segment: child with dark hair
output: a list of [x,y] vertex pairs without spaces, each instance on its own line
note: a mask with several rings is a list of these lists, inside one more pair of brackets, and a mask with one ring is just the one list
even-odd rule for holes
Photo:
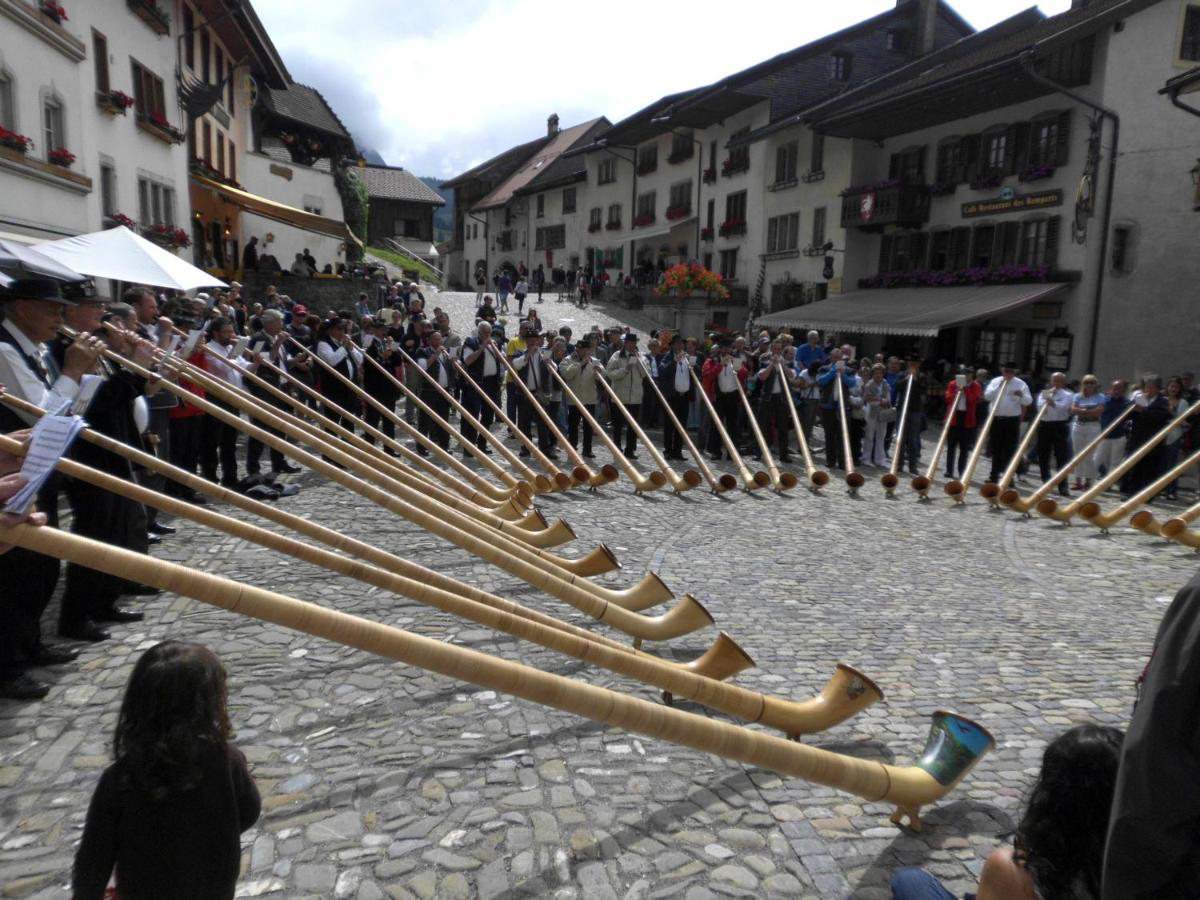
[[[1091,724],[1074,727],[1051,742],[1044,752],[1041,772],[1030,793],[1011,848],[998,848],[987,858],[980,876],[976,900],[1098,900],[1110,808],[1114,792],[1123,736],[1119,729]],[[934,876],[920,869],[902,869],[893,876],[892,888],[894,900],[955,900]]]
[[240,835],[257,820],[261,808],[260,795],[250,775],[244,755],[230,741],[232,734],[226,707],[226,674],[217,656],[201,645],[166,640],[149,649],[134,666],[122,704],[114,737],[114,763],[103,772],[90,805],[72,877],[73,900],[100,900],[115,869],[119,900],[222,900],[233,897],[240,864]]

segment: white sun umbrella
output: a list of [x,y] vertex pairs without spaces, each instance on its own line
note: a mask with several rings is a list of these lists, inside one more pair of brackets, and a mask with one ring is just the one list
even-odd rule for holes
[[0,286],[6,286],[16,278],[50,278],[61,281],[72,282],[84,281],[86,276],[30,246],[10,240],[0,239],[0,275],[9,281],[0,281]]
[[5,288],[11,285],[15,281],[12,278],[0,271],[0,288]]
[[225,283],[122,226],[107,230],[37,245],[38,251],[77,271],[94,278],[107,278],[126,282],[186,291],[207,286],[227,287]]

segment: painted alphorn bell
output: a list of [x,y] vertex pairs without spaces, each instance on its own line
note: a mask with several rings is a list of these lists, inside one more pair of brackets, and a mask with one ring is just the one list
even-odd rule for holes
[[[633,478],[636,492],[643,493],[660,489],[671,482],[665,470],[669,468],[662,456],[617,394],[615,390],[604,378],[596,382],[609,398],[611,407],[619,414],[625,418],[631,430],[644,447],[659,468],[638,479]],[[622,453],[620,457],[628,462],[628,458]]]
[[[594,617],[604,614],[608,605],[644,609],[672,598],[672,593],[658,577],[650,572],[637,584],[624,590],[609,589],[589,581],[572,571],[573,562],[509,537],[505,532],[480,523],[449,508],[438,507],[427,513],[428,498],[402,484],[392,481],[389,492],[291,444],[267,430],[244,422],[237,416],[165,380],[162,386],[188,403],[241,430],[339,484],[494,565]],[[640,632],[632,637],[659,640],[680,636],[712,623],[711,617],[694,598],[686,594],[672,610],[658,617],[638,616],[628,622]],[[273,428],[300,440],[299,431],[266,409],[256,408],[252,413]],[[153,377],[149,371],[105,349],[105,355],[144,378]],[[611,551],[599,548],[578,561],[590,569],[597,560],[612,560]],[[351,464],[349,457],[330,444],[324,452],[343,466]]]
[[[488,406],[497,420],[507,427],[544,470],[556,490],[563,491],[568,490],[575,484],[572,476],[562,471],[508,416],[500,405],[473,379],[459,360],[452,360],[460,378],[478,394],[484,404]],[[498,371],[503,369],[497,361]]]
[[694,480],[686,480],[676,472],[656,445],[650,439],[616,394],[615,389],[604,380],[597,383],[605,392],[621,414],[625,417],[630,427],[643,445],[672,489],[677,495],[701,483],[698,474],[692,471]]
[[[531,483],[538,492],[548,492],[553,489],[553,485],[547,477],[536,473],[517,456],[495,435],[477,419],[445,388],[431,375],[407,352],[400,350],[401,355],[407,364],[413,366],[426,383],[432,386],[459,414],[463,423],[471,426],[505,461],[513,470],[519,472],[524,479]],[[385,375],[389,374],[379,362],[364,351],[364,355],[370,364]]]
[[[1162,524],[1159,534],[1165,538],[1195,549],[1200,550],[1200,536],[1195,529],[1189,528],[1190,523],[1200,518],[1200,503],[1196,503],[1178,516],[1173,517]],[[1147,530],[1144,524],[1140,526],[1131,520],[1131,524],[1143,531]],[[1147,513],[1143,511],[1134,516],[1134,520]]]
[[[293,384],[321,403],[321,408],[339,417],[357,422],[367,434],[393,450],[399,457],[424,466],[445,488],[425,478],[415,471],[403,468],[397,459],[390,457],[338,421],[284,392],[252,371],[240,369],[241,375],[263,390],[292,406],[294,415],[277,408],[277,412],[311,435],[308,444],[319,449],[330,442],[328,431],[340,437],[344,443],[337,446],[359,459],[363,464],[380,468],[391,477],[432,493],[453,505],[459,504],[459,499],[445,492],[452,490],[480,509],[509,521],[521,521],[529,498],[519,490],[507,501],[498,502],[475,490],[406,447],[296,379],[291,379]],[[257,405],[260,399],[243,390],[238,408],[247,409],[246,404]],[[260,360],[260,366],[264,365],[281,377],[287,377],[287,372],[267,361]],[[564,522],[558,528],[564,543],[574,534]],[[213,373],[197,370],[199,374],[187,373],[187,377],[195,379],[214,378]],[[228,364],[229,360],[206,346],[205,351]],[[539,522],[540,512],[530,516],[530,524]],[[235,387],[222,380],[221,384],[236,391]],[[303,420],[311,419],[315,426]]]
[[[489,594],[485,603],[429,584],[434,572],[412,564],[416,577],[404,577],[166,495],[68,459],[61,459],[57,467],[65,474],[124,497],[365,583],[409,598],[430,607],[599,666],[743,720],[779,729],[792,738],[832,727],[882,699],[882,693],[873,681],[852,667],[839,663],[834,675],[815,699],[797,702],[737,687],[638,650],[599,641],[582,629],[566,630],[558,620],[533,621],[531,611]],[[720,674],[739,670],[753,661],[725,635],[732,647],[719,651],[729,659],[709,665]],[[19,442],[0,435],[0,449],[22,456],[25,447]]]
[[110,574],[144,583],[252,618],[285,627],[455,679],[638,733],[834,788],[875,801],[897,806],[891,820],[898,823],[907,817],[912,828],[921,828],[920,808],[940,799],[956,786],[994,745],[994,739],[982,726],[952,713],[936,712],[924,754],[914,766],[900,767],[834,753],[664,706],[411,633],[265,590],[52,529],[23,524],[0,527],[0,541]]
[[1188,418],[1200,408],[1200,404],[1191,407],[1173,419],[1143,445],[1127,457],[1107,475],[1069,504],[1060,507],[1054,500],[1048,498],[1040,501],[1035,508],[1040,515],[1068,524],[1072,518],[1079,513],[1083,505],[1091,501],[1117,482],[1165,439],[1171,430],[1185,423]]
[[578,484],[596,487],[603,485],[612,480],[609,476],[617,477],[615,468],[609,467],[610,471],[593,472],[563,434],[548,412],[533,394],[523,379],[522,375],[508,359],[497,352],[496,357],[512,376],[512,384],[516,384],[541,420],[549,430],[563,450],[573,467],[571,474]]
[[1200,461],[1200,449],[1176,465],[1108,513],[1104,513],[1099,503],[1094,500],[1090,500],[1081,506],[1078,513],[1083,519],[1107,533],[1111,527],[1130,515],[1155,497],[1171,483]]
[[830,481],[828,473],[815,467],[813,456],[804,432],[789,382],[785,374],[782,360],[779,364],[779,375],[782,381],[787,406],[797,437],[799,448],[805,463],[806,470],[810,483],[810,489],[814,491],[818,490]]
[[[670,423],[680,436],[704,478],[709,484],[713,492],[717,494],[736,487],[736,480],[727,474],[719,478],[714,474],[693,442],[687,428],[678,418],[667,402],[665,397],[646,367],[640,355],[636,354],[633,357],[640,369],[644,382],[649,384]],[[683,479],[693,486],[699,485],[699,476],[694,470],[688,469],[683,474]],[[689,375],[692,379],[695,390],[702,392],[704,386],[696,381],[693,370]]]
[[999,499],[1002,504],[1028,517],[1030,511],[1078,466],[1080,462],[1093,454],[1107,436],[1122,425],[1133,412],[1133,406],[1131,405],[1107,426],[1050,479],[1033,492],[1028,498],[1022,499],[1019,492],[1010,487],[1002,492]]
[[[767,471],[773,489],[779,493],[792,489],[799,483],[794,473],[781,471],[771,451],[758,423],[757,419],[740,379],[737,380],[737,388],[742,408],[747,417],[750,428],[760,452],[761,457]],[[786,390],[786,385],[781,389]]]
[[1018,445],[1017,449],[1004,472],[999,483],[986,482],[980,489],[980,496],[988,500],[993,509],[998,509],[1000,504],[999,497],[1008,489],[1016,475],[1022,461],[1036,437],[1037,430],[1050,406],[1049,402],[1043,402],[1030,424]]
[[951,410],[944,421],[938,441],[934,449],[931,460],[924,473],[913,477],[910,483],[911,487],[918,495],[918,501],[930,501],[929,491],[934,482],[940,460],[945,449],[954,420],[953,410]]
[[902,455],[899,451],[905,439],[905,432],[913,387],[916,379],[910,370],[897,428],[895,432],[896,448],[889,471],[880,477],[880,481],[888,498],[894,496],[894,491],[899,482],[898,473]]
[[[640,473],[624,455],[614,441],[600,423],[579,399],[566,383],[559,370],[557,365],[549,360],[547,368],[567,399],[574,404],[579,413],[593,431],[593,435],[601,441],[609,451],[616,463],[625,470],[637,492],[655,490],[665,484],[665,475],[660,482],[653,481]],[[598,384],[603,379],[599,376],[595,376]]]
[[849,494],[856,495],[859,488],[865,483],[865,479],[855,468],[848,424],[849,414],[847,406],[847,396],[842,379],[842,372],[836,370],[834,380],[837,386],[839,422],[844,464],[846,468],[845,482]]
[[956,505],[963,503],[973,477],[976,468],[987,444],[987,439],[996,417],[1001,402],[1005,396],[1010,385],[1010,381],[1003,381],[996,396],[990,406],[987,418],[978,436],[968,460],[967,467],[958,479],[949,481],[944,487],[944,492],[954,500]]
[[735,443],[725,428],[712,402],[702,390],[700,394],[701,401],[720,437],[725,450],[732,460],[742,479],[745,490],[749,492],[769,486],[771,482],[770,476],[760,470],[752,473],[740,453]]
[[[472,455],[480,465],[505,484],[506,489],[499,489],[484,479],[479,479],[481,490],[499,499],[506,499],[509,492],[519,490],[517,481],[477,447],[473,442],[466,441],[457,430],[439,416],[412,391],[392,376],[393,383],[400,388],[404,396],[450,436],[456,438],[466,451]],[[361,388],[314,352],[310,355],[325,371],[362,400],[414,437],[420,436],[423,445],[442,459],[448,458],[453,459],[452,455],[408,423],[404,419]],[[301,349],[307,349],[292,337],[292,342]]]

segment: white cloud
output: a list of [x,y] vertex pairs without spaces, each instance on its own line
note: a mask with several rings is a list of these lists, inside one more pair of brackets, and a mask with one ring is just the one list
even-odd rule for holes
[[[257,0],[256,8],[295,79],[320,89],[360,143],[377,149],[391,165],[402,165],[421,174],[449,177],[494,154],[540,134],[550,113],[557,112],[565,126],[603,114],[615,122],[663,95],[707,83],[890,8],[893,0],[845,0],[838,4],[776,0],[697,0],[687,3],[646,0],[607,0],[602,5],[575,0],[461,0],[455,3],[361,0],[352,6],[321,0]],[[962,0],[952,6],[976,27],[985,27],[1028,6],[1020,0]],[[1069,0],[1041,3],[1048,15],[1069,7]]]

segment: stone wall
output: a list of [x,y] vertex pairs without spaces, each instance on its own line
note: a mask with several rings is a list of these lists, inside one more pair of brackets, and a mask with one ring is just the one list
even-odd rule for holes
[[268,286],[275,285],[277,291],[306,306],[310,312],[319,315],[330,309],[351,309],[356,302],[360,292],[366,292],[374,305],[378,281],[373,280],[333,278],[305,278],[289,276],[280,277],[278,273],[267,274],[255,272],[246,272],[242,280],[244,297],[251,303],[259,301],[266,295]]

